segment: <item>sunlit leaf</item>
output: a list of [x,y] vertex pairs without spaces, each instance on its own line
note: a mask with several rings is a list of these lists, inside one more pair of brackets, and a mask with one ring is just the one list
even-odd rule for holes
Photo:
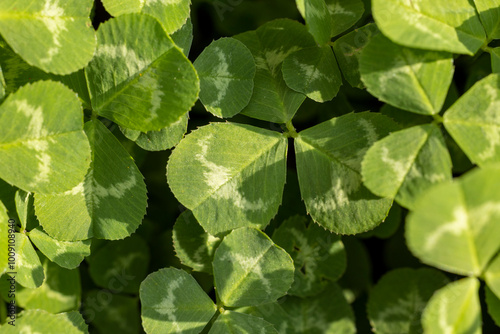
[[0,177],[9,183],[27,191],[43,193],[54,193],[68,190],[75,186],[82,181],[90,162],[90,149],[88,141],[83,129],[83,115],[81,106],[76,94],[71,91],[60,83],[46,81],[27,85],[7,97],[0,107],[0,127],[5,130],[0,132]]
[[288,291],[293,281],[294,265],[291,257],[284,250],[273,243],[264,233],[252,228],[241,228],[235,230],[225,237],[215,253],[213,262],[215,285],[222,302],[226,306],[234,307],[239,306],[253,306],[268,303],[276,300]]
[[182,52],[165,32],[157,20],[146,14],[125,14],[101,24],[97,34],[98,43],[95,56],[86,69],[86,73],[93,108],[98,114],[111,120],[124,127],[145,132],[162,129],[175,122],[191,108],[197,99],[199,90],[199,80],[193,66]]
[[285,179],[287,139],[279,133],[247,125],[231,123],[212,123],[192,132],[183,139],[172,153],[167,168],[167,179],[172,191],[181,204],[191,210],[200,224],[206,231],[214,236],[238,227],[248,226],[264,228],[276,213],[281,202]]
[[151,274],[141,283],[140,293],[142,320],[143,326],[147,334],[181,332],[187,334],[199,334],[212,317],[216,311],[216,307],[212,300],[208,297],[193,277],[186,273],[185,271],[173,268],[165,268]]
[[17,53],[29,64],[40,68],[45,71],[57,74],[68,74],[84,67],[93,57],[95,49],[95,33],[90,21],[89,16],[93,4],[92,0],[67,0],[63,1],[55,0],[14,0],[10,1],[1,1],[0,6],[0,33],[13,49]]
[[404,0],[372,0],[372,7],[373,16],[377,25],[384,34],[396,43],[410,47],[451,52],[471,55],[476,53],[486,40],[485,32],[472,1],[466,0],[456,0],[451,2],[447,0],[422,0],[418,1]]
[[409,249],[423,262],[454,273],[479,276],[499,249],[498,236],[500,232],[500,226],[497,221],[500,217],[500,194],[496,188],[500,181],[500,169],[490,167],[468,173],[455,182],[444,182],[433,187],[420,197],[407,219],[406,230],[406,238]]
[[206,109],[217,117],[228,118],[235,115],[248,105],[253,92],[256,68],[253,56],[249,49],[241,42],[232,38],[223,38],[213,42],[199,55],[194,64],[200,78],[200,99]]

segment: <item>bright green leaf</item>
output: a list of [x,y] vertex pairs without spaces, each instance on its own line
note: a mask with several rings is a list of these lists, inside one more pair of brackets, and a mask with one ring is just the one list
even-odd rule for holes
[[356,23],[362,16],[365,10],[363,0],[325,0],[325,2],[332,18],[332,28],[331,37],[337,36],[348,29]]
[[368,150],[363,161],[362,168],[363,181],[367,188],[377,195],[382,197],[395,198],[403,207],[413,208],[415,200],[432,185],[452,179],[452,169],[451,160],[441,130],[436,126],[431,124],[417,126],[392,133],[388,136],[377,142]]
[[339,236],[329,233],[306,217],[298,216],[293,216],[282,223],[279,228],[274,231],[273,240],[275,242],[291,255],[294,262],[295,269],[294,282],[288,294],[303,297],[317,295],[329,282],[338,280],[345,270],[346,266],[346,254],[341,240]]
[[375,24],[370,23],[345,35],[337,39],[333,44],[333,49],[337,60],[344,77],[352,87],[359,88],[364,88],[359,71],[359,60],[361,52],[373,36],[380,33]]
[[281,248],[276,245],[263,232],[250,228],[241,228],[235,230],[225,237],[215,253],[213,263],[215,284],[219,296],[223,304],[230,307],[253,306],[268,303],[276,300],[285,294],[290,288],[293,281],[294,265],[291,257]]
[[200,78],[200,99],[206,109],[214,115],[221,118],[228,118],[235,115],[248,105],[253,92],[256,67],[252,54],[242,42],[232,38],[222,38],[213,42],[199,55],[194,64]]
[[301,334],[305,333],[312,334],[352,334],[356,333],[356,327],[354,321],[354,315],[352,309],[345,299],[342,291],[339,286],[335,284],[331,284],[320,294],[316,296],[307,298],[290,297],[286,297],[276,302],[246,309],[245,312],[261,317],[265,320],[273,324],[280,334]]
[[476,53],[486,40],[485,32],[479,18],[476,14],[476,10],[471,1],[467,0],[457,0],[453,1],[443,0],[422,0],[418,1],[404,0],[372,0],[372,11],[376,24],[383,33],[396,43],[410,47],[472,55]]
[[213,302],[206,294],[198,284],[194,278],[182,270],[171,268],[165,268],[151,274],[141,283],[140,293],[140,297],[142,308],[142,324],[147,334],[180,332],[184,334],[199,334],[215,313],[217,308]]
[[88,168],[90,161],[90,150],[88,141],[83,130],[83,115],[80,103],[76,95],[60,83],[46,81],[24,86],[15,93],[9,95],[0,107],[0,128],[7,129],[0,132],[0,177],[9,183],[27,191],[43,193],[51,193],[65,191],[77,185],[83,178]]
[[88,239],[94,237],[113,240],[124,238],[134,232],[141,223],[146,210],[147,203],[146,188],[142,175],[127,152],[107,128],[99,120],[93,120],[85,123],[85,130],[90,142],[92,150],[92,160],[90,168],[84,180],[69,191],[52,195],[45,195],[35,194],[35,210],[41,225],[48,234],[56,239],[72,241]]
[[208,334],[231,334],[235,333],[242,334],[252,334],[256,333],[263,334],[276,334],[278,333],[272,324],[258,317],[233,311],[226,311],[219,316],[212,326]]
[[342,84],[342,78],[333,52],[330,46],[316,47],[303,49],[295,52],[290,55],[284,60],[282,68],[283,77],[287,85],[295,91],[302,93],[317,102],[325,102],[334,98],[337,94]]
[[500,217],[500,194],[497,186],[500,182],[500,169],[492,167],[470,172],[455,182],[445,182],[435,186],[421,196],[415,205],[414,211],[407,217],[406,232],[406,238],[409,249],[423,262],[453,273],[478,276],[484,271],[485,267],[500,248],[498,237],[500,233],[500,225],[498,221]]
[[334,23],[328,8],[324,0],[296,0],[297,6],[302,16],[305,20],[309,31],[314,37],[318,44],[325,44],[330,41],[332,30],[333,32]]
[[363,186],[361,178],[361,161],[368,148],[378,140],[397,128],[396,124],[384,116],[378,114],[365,112],[348,114],[319,124],[301,132],[295,142],[298,175],[301,193],[307,209],[314,221],[336,233],[343,234],[353,234],[363,232],[374,228],[386,217],[391,205],[390,199],[376,197]]
[[495,322],[497,326],[500,326],[500,298],[495,295],[487,286],[485,289],[486,299],[485,297],[486,301],[488,312],[492,318]]
[[264,228],[275,215],[281,203],[286,174],[286,159],[287,139],[279,133],[250,126],[232,123],[212,123],[202,127],[186,136],[173,151],[167,167],[167,179],[172,191],[181,204],[191,210],[202,227],[210,234],[216,235],[238,227],[248,226]]
[[137,143],[137,145],[145,150],[152,151],[161,151],[169,149],[177,145],[187,131],[188,119],[188,115],[182,115],[180,119],[169,126],[158,131],[152,131],[144,133],[137,130],[133,130],[120,127],[121,132],[129,139]]
[[25,310],[19,314],[15,322],[15,326],[5,325],[0,328],[0,333],[5,334],[31,333],[35,330],[37,334],[52,334],[56,333],[73,334],[88,334],[88,328],[82,316],[78,311],[74,311],[66,313],[52,314],[42,310]]
[[285,123],[291,120],[306,97],[288,88],[283,79],[281,67],[283,61],[289,54],[304,48],[316,46],[314,39],[303,25],[295,21],[283,19],[279,19],[267,23],[261,26],[256,30],[243,33],[234,37],[244,43],[253,54],[256,65],[256,74],[254,80],[254,91],[248,106],[243,110],[242,114],[259,119],[277,123]]
[[454,71],[452,55],[447,53],[406,48],[392,42],[381,34],[371,38],[367,45],[363,49],[360,58],[359,70],[361,74],[361,78],[368,91],[382,101],[399,108],[421,114],[430,115],[439,113],[444,103],[450,85],[452,81]]
[[167,33],[171,34],[181,28],[189,17],[190,13],[190,0],[102,0],[103,4],[108,12],[114,17],[129,13],[142,13],[151,15],[161,23]]
[[9,220],[9,216],[7,214],[7,210],[1,200],[0,202],[0,222],[4,222],[0,224],[0,277],[6,271],[8,271],[8,259],[9,255],[8,240],[9,235],[14,233],[16,231],[12,229],[8,224]]
[[479,14],[480,18],[487,35],[488,40],[496,39],[500,38],[500,0],[473,0]]
[[498,298],[500,298],[500,255],[499,253],[488,266],[484,274],[484,278],[489,288],[495,293]]
[[500,162],[500,115],[498,111],[500,104],[500,74],[492,74],[478,82],[463,95],[444,115],[444,124],[448,132],[467,155],[472,162],[482,166],[491,162]]
[[98,45],[95,56],[86,69],[86,73],[93,108],[98,114],[111,120],[124,127],[145,132],[162,129],[174,123],[192,107],[197,99],[199,90],[199,80],[193,66],[162,28],[158,21],[149,15],[137,14],[126,14],[102,23],[97,34]]
[[12,48],[16,52],[29,64],[40,68],[45,71],[57,74],[68,74],[83,68],[93,57],[95,49],[95,33],[90,21],[89,15],[94,1],[88,0],[67,0],[63,1],[53,0],[14,0],[10,1],[1,1],[0,6],[0,33]]
[[14,270],[9,266],[8,272],[18,272],[14,275],[17,283],[27,288],[36,288],[42,285],[45,278],[43,267],[37,254],[30,241],[26,235],[22,233],[15,233],[15,247],[16,257],[14,266],[15,266]]
[[478,293],[480,282],[475,278],[465,278],[449,284],[435,293],[430,300],[422,315],[422,325],[426,334],[441,334],[445,333],[462,334],[481,334],[481,308],[479,300]]
[[86,256],[90,255],[90,247],[91,241],[90,239],[81,241],[69,242],[71,241],[60,241],[53,238],[43,231],[42,227],[38,227],[28,232],[28,235],[33,244],[47,257],[52,261],[64,268],[71,269],[77,268]]
[[134,234],[130,237],[121,240],[109,242],[104,246],[93,252],[87,259],[89,266],[89,273],[96,285],[114,291],[132,293],[137,293],[140,283],[147,276],[150,255],[147,243],[139,236]]
[[177,219],[173,228],[173,241],[175,252],[183,264],[192,268],[196,271],[205,272],[211,274],[213,270],[212,265],[213,256],[216,249],[222,240],[204,231],[194,217],[191,211],[186,210]]
[[427,303],[435,291],[441,288],[447,284],[449,280],[443,273],[437,270],[424,268],[418,270],[406,268],[402,268],[391,271],[382,277],[371,291],[367,307],[368,316],[375,333],[383,334],[386,333],[404,333],[413,334],[422,333],[421,314]]
[[71,270],[65,269],[50,261],[46,258],[42,257],[42,263],[45,274],[45,279],[42,285],[35,289],[23,288],[19,287],[16,292],[16,300],[19,306],[25,309],[41,309],[51,313],[58,313],[71,310],[77,310],[80,305],[81,286],[80,281],[80,274],[78,269]]

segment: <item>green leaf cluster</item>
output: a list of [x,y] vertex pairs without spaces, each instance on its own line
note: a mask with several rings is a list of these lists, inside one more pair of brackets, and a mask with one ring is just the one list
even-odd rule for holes
[[[308,0],[261,2],[182,0],[6,0],[0,4],[0,333],[206,333],[211,334],[234,333],[485,333],[500,324],[500,45],[500,0]],[[227,27],[242,27],[204,40],[203,22],[210,22],[219,30],[228,13]],[[18,311],[15,328],[10,322],[13,286]],[[282,8],[286,18],[275,17],[261,9]]]

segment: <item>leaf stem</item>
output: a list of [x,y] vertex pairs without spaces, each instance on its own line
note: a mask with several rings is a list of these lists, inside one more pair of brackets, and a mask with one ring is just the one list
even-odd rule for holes
[[444,118],[441,115],[437,114],[436,115],[432,115],[432,116],[434,119],[434,123],[440,125],[438,124],[442,124],[444,122]]
[[296,131],[295,127],[293,125],[291,120],[286,123],[287,132],[286,130],[285,135],[288,137],[296,138],[298,137],[298,133]]

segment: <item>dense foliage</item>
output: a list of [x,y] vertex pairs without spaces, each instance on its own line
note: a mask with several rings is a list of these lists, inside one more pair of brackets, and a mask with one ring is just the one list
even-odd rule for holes
[[271,0],[5,0],[0,2],[0,289],[0,333],[357,333],[494,333],[500,326],[500,42],[500,0]]

